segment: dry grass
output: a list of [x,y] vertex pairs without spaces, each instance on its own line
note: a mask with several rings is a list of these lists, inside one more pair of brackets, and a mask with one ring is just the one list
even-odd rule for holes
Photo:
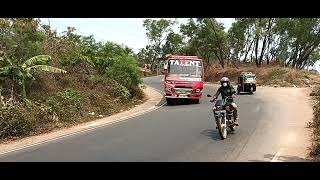
[[316,161],[320,161],[320,86],[314,88],[310,95],[311,96],[312,96],[315,101],[315,104],[313,108],[314,114],[313,123],[312,121],[313,137],[313,141],[310,154],[313,158]]
[[314,73],[302,70],[298,70],[289,68],[285,68],[278,65],[271,65],[258,68],[254,65],[240,65],[238,69],[233,67],[228,67],[223,69],[218,65],[213,65],[207,69],[206,74],[206,80],[210,82],[218,82],[221,78],[225,76],[230,78],[230,80],[236,82],[238,76],[242,72],[248,71],[256,74],[257,78],[257,85],[263,85],[270,86],[277,85],[281,87],[285,87],[300,86],[300,87],[305,86],[309,86],[309,84],[319,84],[320,80],[320,76]]

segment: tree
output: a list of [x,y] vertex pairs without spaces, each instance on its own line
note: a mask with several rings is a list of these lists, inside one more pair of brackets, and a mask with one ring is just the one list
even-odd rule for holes
[[228,55],[227,39],[227,35],[224,31],[224,28],[222,24],[215,21],[215,19],[205,18],[198,18],[196,22],[192,19],[189,19],[187,24],[182,25],[180,30],[183,35],[188,38],[188,44],[185,49],[186,54],[190,54],[194,55],[195,54],[203,58],[206,68],[209,64],[215,60],[218,60],[222,67],[225,68],[225,60]]
[[286,60],[286,65],[294,68],[301,69],[309,65],[313,65],[312,63],[319,59],[312,59],[317,57],[317,53],[320,42],[320,20],[317,18],[284,18],[277,20],[277,32],[281,35],[282,41],[289,47],[283,50],[286,52],[282,52],[290,55]]
[[143,51],[148,51],[148,54],[152,55],[150,57],[151,69],[154,70],[155,66],[155,65],[158,61],[158,59],[165,55],[162,50],[162,47],[163,41],[167,39],[169,33],[172,36],[169,38],[176,38],[172,33],[172,31],[171,27],[178,22],[170,20],[163,19],[157,20],[147,19],[143,21],[143,25],[147,31],[146,34],[149,41],[149,43],[148,47]]
[[106,70],[106,76],[107,76],[115,80],[119,83],[127,88],[127,89],[131,90],[138,85],[141,81],[139,74],[139,72],[136,59],[130,56],[119,56],[114,59],[115,63],[110,67]]
[[170,32],[167,37],[166,40],[165,44],[162,47],[162,53],[163,55],[168,54],[181,54],[183,50],[183,37],[179,34],[173,33],[175,32]]
[[244,52],[245,45],[247,44],[248,38],[246,39],[245,35],[246,28],[243,22],[239,21],[235,21],[237,22],[234,22],[228,32],[228,39],[230,51],[230,55],[232,59],[240,61],[240,59]]
[[43,43],[45,40],[46,36],[44,32],[39,30],[40,26],[39,27],[40,20],[31,18],[0,18],[0,53],[10,59],[23,60],[27,59],[28,57],[32,57],[44,53],[43,48]]
[[19,85],[22,87],[22,93],[23,99],[26,99],[26,84],[30,79],[35,80],[32,73],[40,71],[45,71],[55,73],[67,73],[64,70],[47,65],[44,64],[50,61],[51,57],[47,55],[39,55],[31,58],[27,60],[20,64],[15,61],[12,60],[7,58],[1,58],[0,60],[6,65],[0,68],[0,74],[6,76],[12,77],[13,80],[17,80]]

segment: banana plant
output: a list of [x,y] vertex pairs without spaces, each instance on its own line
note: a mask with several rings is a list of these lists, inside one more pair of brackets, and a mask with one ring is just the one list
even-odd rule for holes
[[66,71],[55,67],[50,66],[45,64],[51,60],[51,57],[47,55],[39,55],[31,58],[27,60],[22,63],[13,63],[11,59],[5,58],[0,58],[0,62],[1,61],[5,63],[4,67],[0,67],[0,76],[8,76],[12,77],[13,80],[17,80],[19,84],[22,88],[22,93],[23,99],[26,99],[26,82],[28,79],[35,80],[34,76],[32,75],[36,72],[43,71],[54,73],[66,73]]

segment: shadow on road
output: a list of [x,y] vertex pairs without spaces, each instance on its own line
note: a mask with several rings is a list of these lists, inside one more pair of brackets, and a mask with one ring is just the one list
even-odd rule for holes
[[[206,129],[208,130],[204,130],[201,134],[202,134],[212,139],[213,140],[218,141],[216,140],[221,140],[219,133],[217,129]],[[233,132],[228,131],[228,135],[232,135],[235,133]]]
[[212,139],[213,140],[221,140],[221,138],[220,137],[217,129],[206,129],[208,130],[204,130],[201,134],[202,134]]
[[[311,162],[310,160],[297,156],[279,156],[277,160],[277,161],[282,162]],[[271,154],[267,154],[263,156],[265,157],[264,158],[269,160],[261,161],[263,160],[248,160],[251,162],[269,162],[273,159],[275,155]]]
[[164,97],[165,105],[166,106],[174,106],[189,105],[197,105],[197,103],[195,103],[188,99],[177,99],[174,103],[169,105],[170,104],[166,103],[166,99]]
[[254,95],[254,93],[252,94],[248,92],[241,92],[240,94],[236,94],[236,95],[241,96],[250,96]]

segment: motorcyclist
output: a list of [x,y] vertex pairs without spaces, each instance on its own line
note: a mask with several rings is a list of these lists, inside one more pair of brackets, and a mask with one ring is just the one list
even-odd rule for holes
[[[224,77],[220,80],[221,86],[217,91],[215,95],[213,96],[213,100],[211,101],[215,101],[217,97],[218,97],[220,93],[222,97],[222,99],[226,100],[224,99],[231,96],[234,98],[235,96],[234,94],[236,93],[235,89],[233,87],[230,83],[230,82],[229,78],[225,77]],[[239,124],[237,120],[238,119],[237,106],[234,102],[230,105],[232,105],[234,110],[233,112],[235,123],[236,126],[240,125]]]

